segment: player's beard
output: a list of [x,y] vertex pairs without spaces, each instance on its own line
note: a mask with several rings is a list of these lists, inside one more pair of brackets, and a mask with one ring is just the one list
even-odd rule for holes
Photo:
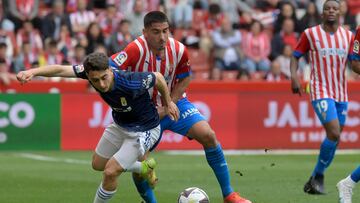
[[335,25],[336,23],[337,25],[337,21],[335,20],[326,20],[326,24],[330,25],[331,26]]

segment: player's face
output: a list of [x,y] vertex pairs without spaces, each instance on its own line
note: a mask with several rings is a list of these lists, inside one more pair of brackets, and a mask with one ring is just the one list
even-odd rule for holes
[[151,49],[154,49],[158,51],[164,50],[169,36],[169,24],[166,22],[162,23],[151,23],[153,24],[149,27],[144,29],[143,33]]
[[89,71],[88,75],[87,73],[88,78],[91,83],[98,91],[102,92],[106,92],[110,91],[113,86],[113,73],[109,67],[108,69],[107,69],[103,71]]
[[325,3],[323,9],[323,18],[326,23],[333,24],[338,21],[340,14],[340,4],[335,1],[329,1]]

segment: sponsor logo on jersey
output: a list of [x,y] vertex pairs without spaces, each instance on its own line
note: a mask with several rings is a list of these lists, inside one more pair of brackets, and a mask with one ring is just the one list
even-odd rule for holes
[[360,41],[356,40],[355,39],[354,44],[353,52],[358,54],[359,52],[359,42]]
[[84,66],[82,65],[75,65],[74,68],[75,72],[78,73],[78,74],[83,72],[84,70]]
[[123,106],[127,106],[127,101],[125,97],[120,97],[121,105]]
[[149,74],[146,79],[143,79],[142,84],[143,82],[143,87],[147,89],[151,88],[150,87],[150,83],[151,84],[153,78],[152,74]]
[[119,66],[120,66],[126,61],[127,57],[127,56],[126,52],[123,51],[121,52],[114,58],[114,62]]

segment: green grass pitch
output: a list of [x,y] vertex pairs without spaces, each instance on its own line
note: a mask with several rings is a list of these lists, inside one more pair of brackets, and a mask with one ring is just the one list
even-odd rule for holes
[[[101,180],[102,174],[92,170],[90,164],[92,152],[57,152],[53,151],[37,152],[0,152],[0,203],[88,203],[92,202],[95,192]],[[230,171],[233,188],[255,203],[329,203],[338,201],[337,192],[335,185],[337,181],[344,177],[359,165],[359,154],[345,155],[336,155],[333,163],[326,173],[325,180],[327,195],[316,196],[304,194],[302,188],[313,168],[317,157],[313,155],[274,155],[270,153],[261,155],[228,155],[227,159]],[[199,187],[206,191],[212,203],[221,203],[222,201],[220,189],[213,173],[207,164],[204,155],[170,155],[163,152],[156,152],[152,155],[158,161],[157,172],[159,183],[155,191],[159,203],[176,203],[178,194],[185,188],[193,186]],[[117,193],[110,202],[135,203],[140,203],[141,201],[131,180],[130,173],[125,173],[119,179],[119,185]],[[37,160],[26,158],[29,154],[45,156],[48,160]],[[360,202],[359,186],[354,191],[353,202]]]

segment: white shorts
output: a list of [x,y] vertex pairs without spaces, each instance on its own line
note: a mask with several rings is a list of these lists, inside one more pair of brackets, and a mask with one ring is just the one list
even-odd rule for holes
[[95,151],[98,155],[107,159],[114,157],[116,161],[120,164],[122,168],[126,169],[132,165],[148,151],[158,140],[160,136],[160,125],[148,131],[142,132],[131,132],[121,127],[114,123],[113,123],[106,127],[102,136],[96,147]]

